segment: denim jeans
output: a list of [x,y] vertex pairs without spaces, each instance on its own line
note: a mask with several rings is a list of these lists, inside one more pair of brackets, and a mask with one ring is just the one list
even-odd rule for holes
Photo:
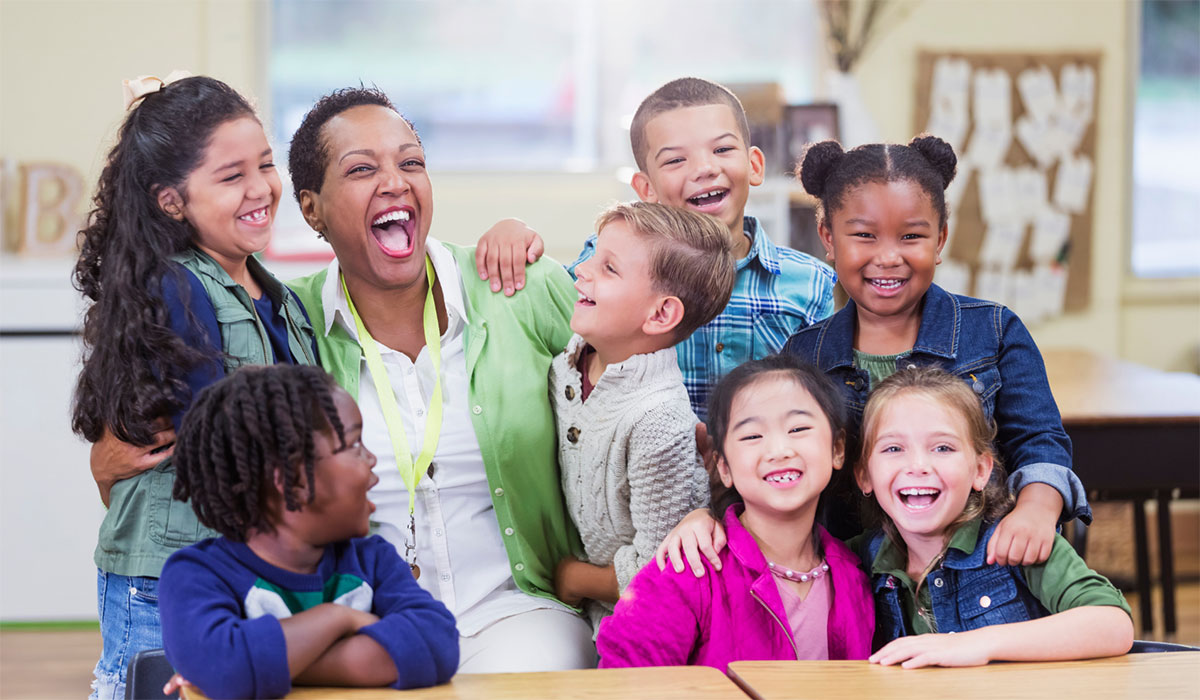
[[127,668],[130,660],[139,651],[162,647],[162,641],[157,592],[159,580],[155,578],[125,576],[98,570],[97,588],[99,621],[103,640],[102,654],[94,670],[93,692],[88,700],[120,700],[124,699]]

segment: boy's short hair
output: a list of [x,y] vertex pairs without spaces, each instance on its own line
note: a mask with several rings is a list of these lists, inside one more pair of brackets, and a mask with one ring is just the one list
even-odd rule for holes
[[648,147],[645,134],[646,125],[655,117],[665,112],[687,107],[703,106],[713,104],[725,104],[731,109],[738,124],[741,136],[748,149],[750,145],[750,130],[745,111],[739,99],[727,88],[714,82],[694,77],[685,77],[668,82],[651,93],[639,106],[632,121],[630,131],[631,146],[636,163],[640,171],[646,172]]
[[658,291],[680,298],[684,308],[683,318],[673,331],[677,343],[720,314],[730,300],[736,277],[736,265],[727,228],[715,217],[659,203],[633,202],[614,205],[600,215],[596,227],[598,232],[615,220],[624,220],[636,235],[648,240],[652,246],[649,264],[652,283]]

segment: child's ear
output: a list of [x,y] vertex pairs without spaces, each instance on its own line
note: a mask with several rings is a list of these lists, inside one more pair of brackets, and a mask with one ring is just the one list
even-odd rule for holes
[[844,463],[845,453],[845,437],[839,437],[834,441],[833,460],[833,468],[837,470],[841,469]]
[[633,176],[631,182],[632,187],[642,201],[656,204],[659,200],[649,177],[642,171],[638,171]]
[[723,485],[727,488],[733,488],[733,482],[730,470],[728,464],[723,456],[718,456],[716,464],[718,475]]
[[675,329],[682,320],[684,313],[684,306],[680,299],[674,296],[667,296],[660,299],[652,314],[643,322],[642,331],[647,335],[660,335],[669,333]]
[[[826,258],[830,263],[834,263],[834,252],[832,240],[832,232],[823,218],[818,225],[818,233],[821,241],[826,251]],[[940,244],[939,251],[940,253]]]
[[163,187],[158,190],[157,199],[158,205],[168,216],[177,221],[184,221],[183,201],[182,197],[176,188],[172,187]]
[[860,489],[865,495],[870,493],[873,491],[873,487],[868,469],[859,467],[853,470],[855,480]]
[[942,262],[941,253],[948,239],[948,222],[943,225],[939,233],[937,245],[936,264],[940,264]]
[[977,472],[972,484],[973,489],[977,491],[981,491],[987,486],[994,467],[994,457],[989,453],[978,454],[977,461]]
[[761,185],[764,181],[765,175],[765,157],[761,149],[755,146],[751,146],[748,152],[750,164],[749,184],[753,186]]
[[300,191],[299,200],[302,215],[308,225],[316,232],[324,238],[325,228],[323,213],[323,209],[318,195],[310,190],[305,189]]

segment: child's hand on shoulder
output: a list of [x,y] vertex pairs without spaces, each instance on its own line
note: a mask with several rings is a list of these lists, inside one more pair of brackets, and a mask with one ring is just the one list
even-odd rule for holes
[[478,273],[481,279],[491,281],[490,287],[493,292],[499,292],[502,286],[507,297],[524,287],[526,262],[532,264],[544,254],[544,243],[541,237],[523,222],[517,219],[504,219],[491,227],[478,241],[475,254]]
[[1046,561],[1050,555],[1055,539],[1057,522],[1063,506],[1062,496],[1054,488],[1042,483],[1030,483],[1021,490],[1015,508],[999,522],[988,544],[986,561],[990,564],[1021,566],[1028,566]]
[[898,664],[907,669],[935,666],[960,667],[986,665],[990,660],[990,647],[981,629],[969,632],[954,634],[929,634],[901,637],[890,642],[869,657],[868,662],[885,666]]
[[655,560],[660,570],[665,569],[668,557],[674,572],[683,573],[685,559],[695,577],[700,578],[705,575],[705,560],[717,571],[721,570],[720,552],[726,545],[726,535],[724,529],[711,515],[707,509],[697,509],[686,515],[664,539],[656,550]]

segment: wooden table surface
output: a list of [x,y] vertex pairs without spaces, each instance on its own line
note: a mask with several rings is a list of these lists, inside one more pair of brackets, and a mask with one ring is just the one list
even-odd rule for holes
[[1090,424],[1177,421],[1200,421],[1200,376],[1182,372],[1166,372],[1077,349],[1047,349],[1043,354],[1052,391],[1065,424],[1083,425]]
[[[746,696],[736,684],[716,669],[709,667],[671,667],[588,670],[534,673],[488,674],[460,674],[444,685],[418,690],[327,688],[304,687],[296,688],[286,696],[287,700],[329,700],[335,698],[349,700],[454,700],[475,699],[520,700],[540,698],[594,700],[648,698],[667,700],[746,700]],[[189,700],[204,700],[206,696],[194,690],[187,690],[183,697]]]
[[1200,697],[1200,652],[1138,654],[1078,662],[998,663],[969,668],[931,668],[910,670],[873,665],[863,661],[749,661],[731,663],[730,674],[754,699],[776,700],[872,698],[882,700],[929,700],[933,698],[970,698],[976,700],[1020,698],[1024,700],[1082,698],[1097,700],[1107,698],[1164,699]]

